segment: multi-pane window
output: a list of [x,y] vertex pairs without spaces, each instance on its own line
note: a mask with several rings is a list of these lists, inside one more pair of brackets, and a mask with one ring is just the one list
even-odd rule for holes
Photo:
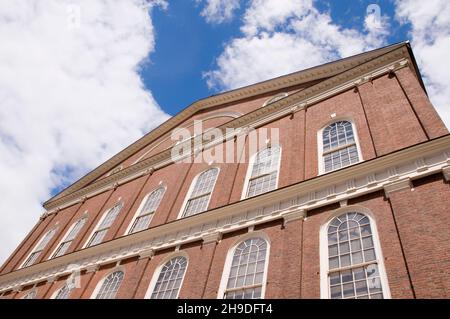
[[352,123],[348,121],[338,121],[326,127],[323,131],[322,138],[323,146],[323,150],[322,154],[323,158],[324,171],[327,172],[345,167],[358,162],[359,160],[359,156],[354,133]]
[[30,292],[23,297],[21,298],[24,299],[34,299],[36,298],[37,292],[34,290]]
[[125,274],[121,271],[115,271],[107,276],[103,281],[101,286],[95,298],[98,299],[114,299],[123,279],[124,275]]
[[54,299],[68,299],[71,292],[71,290],[68,285],[64,285],[57,293]]
[[55,234],[56,233],[56,229],[51,229],[53,230],[48,231],[33,250],[32,252],[24,263],[22,267],[26,267],[30,266],[35,263],[49,242]]
[[328,242],[328,279],[329,296],[333,299],[348,298],[375,299],[379,299],[383,298],[383,293],[378,263],[374,243],[373,232],[371,227],[370,218],[360,213],[353,212],[346,213],[334,218],[329,225],[327,230]]
[[166,262],[162,268],[154,288],[151,294],[150,299],[176,299],[178,295],[183,279],[187,266],[187,258],[183,256],[178,256],[173,258]]
[[275,146],[265,149],[256,154],[248,184],[247,192],[245,197],[250,197],[254,196],[273,190],[277,187],[277,181],[279,164],[280,156],[280,147]]
[[252,238],[244,241],[237,246],[234,252],[230,270],[223,298],[228,299],[259,299],[263,297],[262,295],[268,247],[266,240],[259,238]]
[[105,216],[100,224],[96,229],[96,230],[91,237],[88,243],[87,247],[93,246],[98,244],[102,242],[103,239],[117,217],[123,205],[124,204],[120,203],[118,204],[117,204],[107,212]]
[[86,217],[79,219],[71,228],[71,229],[59,245],[52,257],[53,258],[58,257],[64,255],[71,244],[77,235],[84,225],[87,219]]
[[146,229],[149,225],[153,216],[157,209],[160,203],[165,192],[165,187],[160,187],[148,195],[144,200],[145,201],[138,215],[134,221],[130,229],[129,233],[134,233]]
[[186,217],[200,213],[207,210],[209,201],[212,193],[217,176],[219,171],[218,168],[211,168],[201,173],[198,177],[186,203],[184,211],[182,217]]

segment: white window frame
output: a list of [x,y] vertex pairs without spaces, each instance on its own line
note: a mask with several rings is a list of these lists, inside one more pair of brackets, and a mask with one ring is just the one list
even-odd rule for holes
[[33,287],[35,288],[33,288],[27,293],[20,298],[21,299],[28,299],[30,298],[25,298],[29,295],[33,293],[34,294],[33,298],[30,299],[36,299],[38,291],[37,288]]
[[[319,163],[318,167],[319,175],[326,174],[355,165],[364,161],[361,151],[358,132],[355,123],[352,119],[344,117],[345,118],[335,118],[331,121],[330,121],[317,132],[318,157],[318,163]],[[355,141],[355,145],[357,149],[358,157],[358,162],[349,165],[338,169],[334,169],[327,172],[326,173],[325,168],[323,150],[323,132],[327,127],[336,122],[340,122],[341,121],[345,121],[350,122],[352,126],[353,134]]]
[[159,189],[163,187],[164,191],[161,197],[160,203],[156,209],[152,214],[153,215],[151,219],[150,218],[149,227],[150,225],[154,216],[158,210],[165,195],[167,190],[167,186],[165,185],[159,185],[159,186],[155,188],[151,191],[144,197],[134,215],[125,232],[124,235],[129,235],[132,227],[136,220],[139,216],[143,209],[149,196]]
[[[271,191],[278,189],[280,172],[282,159],[282,149],[281,145],[277,144],[275,145],[271,145],[264,148],[252,155],[249,161],[243,188],[241,196],[241,200],[248,198],[252,198],[251,197],[247,197],[248,189],[253,169],[257,155],[268,148],[277,147],[279,148],[279,158],[277,170],[276,185],[276,187]],[[265,193],[261,193],[261,194],[253,196],[254,197],[264,194]]]
[[249,239],[256,238],[260,238],[266,240],[267,246],[265,264],[262,286],[261,295],[261,299],[265,298],[268,274],[270,259],[269,261],[270,256],[271,242],[268,235],[262,231],[253,231],[241,236],[237,239],[233,243],[228,250],[224,265],[221,279],[217,295],[217,299],[223,299],[227,286],[229,274],[230,274],[231,268],[232,263],[236,248],[243,242]]
[[180,211],[178,215],[177,219],[186,218],[183,215],[186,208],[188,202],[191,198],[192,193],[194,189],[198,179],[203,173],[211,169],[218,169],[217,173],[216,178],[213,184],[207,204],[207,209],[204,211],[207,211],[209,207],[210,202],[214,192],[216,184],[219,178],[221,172],[220,167],[216,166],[212,166],[202,171],[194,177],[194,178],[191,183],[187,193],[184,200]]
[[[83,249],[90,247],[94,247],[92,246],[88,246],[91,240],[93,235],[97,232],[104,219],[105,219],[107,215],[114,207],[118,205],[122,205],[121,210],[123,209],[124,205],[124,203],[119,201],[117,203],[111,206],[111,207],[104,211],[103,215],[97,223],[95,227],[91,232],[83,246]],[[114,220],[110,227],[108,228],[108,232],[109,231],[116,220]],[[103,241],[100,243],[93,246],[96,246],[100,244],[104,242]],[[117,216],[121,215],[120,214],[120,211],[119,213]]]
[[[337,209],[322,225],[320,229],[320,274],[320,285],[321,299],[330,299],[328,279],[329,266],[328,253],[328,227],[334,218],[342,214],[351,213],[353,212],[362,214],[368,217],[370,223],[376,258],[373,264],[377,264],[382,288],[383,298],[386,299],[390,299],[391,297],[388,281],[384,264],[384,260],[379,239],[377,225],[375,220],[371,211],[365,207],[358,205],[352,205]],[[357,266],[353,268],[359,268]]]
[[[77,236],[86,225],[88,217],[87,216],[83,216],[75,221],[69,228],[65,234],[62,238],[58,243],[58,244],[52,252],[48,258],[48,260],[55,258],[57,257],[53,257],[60,246],[66,239],[75,226],[78,222],[85,218],[86,219],[85,223],[82,227],[77,234]],[[66,255],[64,254],[60,256],[59,257]],[[75,238],[71,241],[73,242],[75,239]]]
[[[36,249],[42,242],[45,237],[49,232],[53,231],[55,232],[53,236],[52,236],[47,244],[42,250],[41,252],[44,252],[47,247],[47,246],[56,234],[58,230],[58,226],[54,226],[46,232],[44,233],[46,234],[42,235],[38,242],[34,245],[32,250],[31,251],[23,261],[18,268],[19,269],[23,268],[25,264],[31,256],[34,252],[35,254]],[[37,263],[34,263],[26,267],[29,267]],[[42,257],[44,257],[43,254]]]
[[145,294],[144,299],[150,299],[159,277],[164,266],[164,265],[172,259],[178,257],[185,257],[187,262],[186,268],[175,299],[178,299],[179,297],[180,292],[183,286],[189,266],[189,257],[187,253],[183,251],[180,251],[173,253],[163,259],[156,268],[153,275],[148,288]]
[[[58,289],[54,291],[50,298],[51,299],[56,299],[56,297],[61,290],[65,288],[63,287],[67,287],[67,283],[65,281],[62,286]],[[70,295],[74,289],[72,288],[71,290],[69,287],[69,297]]]
[[116,293],[116,297],[119,291],[122,284],[125,280],[126,273],[124,267],[122,266],[118,266],[116,267],[115,267],[106,274],[100,279],[90,297],[90,299],[96,299],[97,295],[99,292],[104,282],[108,276],[114,273],[119,271],[123,272],[124,276]]
[[262,107],[264,107],[268,105],[278,101],[285,98],[285,97],[289,96],[289,93],[285,92],[283,92],[278,94],[277,94],[268,99],[263,103]]

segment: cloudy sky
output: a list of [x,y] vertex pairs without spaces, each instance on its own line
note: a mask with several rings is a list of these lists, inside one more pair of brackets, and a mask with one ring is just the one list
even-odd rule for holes
[[1,0],[0,5],[0,152],[0,263],[7,257],[36,222],[43,211],[42,202],[186,106],[200,98],[396,42],[410,39],[430,96],[446,124],[450,127],[450,69],[446,63],[450,49],[450,2],[446,0],[387,0],[383,1],[347,0],[334,1],[312,0],[185,0],[181,1],[109,0]]

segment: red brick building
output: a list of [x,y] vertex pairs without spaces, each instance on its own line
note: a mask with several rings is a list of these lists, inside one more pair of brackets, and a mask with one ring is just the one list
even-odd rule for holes
[[[0,298],[355,298],[450,298],[450,135],[428,99],[409,44],[401,43],[199,100],[134,143],[45,203],[45,212],[35,226],[0,269]],[[249,148],[249,131],[278,128],[279,136],[268,136],[259,152],[247,160],[230,162],[208,161],[175,163],[171,152],[176,146],[192,144],[192,138],[176,143],[170,134],[181,127],[194,131],[194,120],[202,120],[203,129],[219,128],[224,134],[222,140],[203,140],[186,159],[200,157],[218,145],[226,145],[236,151],[235,157],[243,156],[237,146],[240,140]],[[241,128],[229,133],[226,128]]]

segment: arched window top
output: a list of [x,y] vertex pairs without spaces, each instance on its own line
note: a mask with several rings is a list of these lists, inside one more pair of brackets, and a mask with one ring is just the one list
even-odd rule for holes
[[129,233],[137,232],[148,228],[154,214],[158,208],[163,197],[166,189],[165,187],[161,186],[156,189],[150,193],[144,198],[140,208],[139,207],[138,215],[135,217],[131,227],[129,230]]
[[104,214],[100,223],[96,227],[95,231],[94,231],[86,245],[86,247],[90,247],[101,243],[120,212],[123,206],[123,202],[118,202]]
[[66,236],[63,239],[56,249],[51,258],[53,258],[61,256],[65,254],[73,241],[76,237],[85,224],[87,220],[87,217],[82,217],[72,225]]
[[281,148],[277,145],[266,148],[255,155],[254,160],[251,167],[251,171],[248,177],[247,189],[245,197],[252,197],[272,190],[277,187],[277,183],[280,159]]
[[285,92],[278,94],[270,98],[266,101],[264,102],[263,107],[270,104],[280,100],[288,96],[289,94]]
[[37,295],[37,291],[36,290],[32,290],[32,291],[28,293],[24,296],[23,295],[22,299],[35,299]]
[[355,139],[353,131],[352,123],[348,121],[337,121],[327,126],[323,131],[323,144],[324,152],[341,146],[350,144],[354,143]]
[[124,277],[124,272],[122,271],[115,271],[107,276],[103,281],[100,288],[97,293],[95,298],[98,299],[114,299]]
[[324,172],[328,172],[334,170],[351,165],[358,162],[360,157],[356,141],[356,137],[353,124],[349,121],[345,120],[341,120],[333,123],[324,128],[322,132],[322,149],[320,150],[323,158],[323,168]]
[[54,298],[55,299],[68,299],[71,292],[71,289],[66,285],[63,286],[63,287],[59,289]]
[[188,195],[188,199],[183,212],[182,217],[186,217],[200,213],[207,210],[210,198],[219,172],[218,168],[214,167],[207,170],[203,172],[196,177],[193,182],[193,187],[191,184],[191,189]]
[[228,276],[225,283],[225,288],[221,297],[227,299],[258,299],[263,297],[263,293],[266,277],[266,267],[268,252],[268,243],[264,238],[258,237],[252,237],[240,242],[234,249],[229,269],[223,271],[228,271]]
[[182,283],[187,266],[188,262],[186,256],[177,256],[172,258],[163,265],[150,297],[150,299],[177,299]]
[[333,299],[362,298],[367,299],[384,298],[386,287],[382,286],[383,268],[378,260],[380,252],[376,250],[378,244],[375,239],[370,218],[364,214],[357,212],[346,212],[332,219],[329,223],[326,229],[327,243],[327,274],[328,296]]

